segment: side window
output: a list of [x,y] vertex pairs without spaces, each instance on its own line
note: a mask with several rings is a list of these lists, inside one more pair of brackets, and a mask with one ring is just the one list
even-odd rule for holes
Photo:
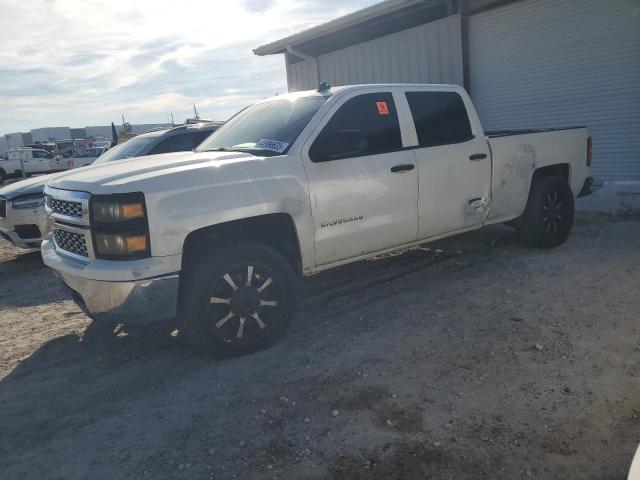
[[48,158],[46,153],[41,151],[33,151],[33,157],[36,158]]
[[208,130],[206,131],[200,131],[194,132],[193,139],[193,145],[192,149],[198,146],[208,137],[215,131],[211,130]]
[[174,152],[187,151],[194,149],[193,140],[193,132],[186,132],[188,133],[177,134],[163,140],[150,151],[149,155]]
[[401,149],[402,145],[400,129],[397,114],[391,93],[386,92],[359,95],[347,100],[332,117],[315,140],[310,150],[310,157],[313,162],[318,162],[369,155],[373,155]]
[[473,137],[469,120],[464,103],[460,95],[454,92],[407,92],[406,95],[415,125],[420,146],[425,147],[458,143],[469,140]]

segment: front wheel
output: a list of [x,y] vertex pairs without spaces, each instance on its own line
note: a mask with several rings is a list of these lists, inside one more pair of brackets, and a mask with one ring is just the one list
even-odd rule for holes
[[525,243],[539,248],[553,248],[565,242],[569,235],[572,228],[574,217],[574,198],[570,186],[562,177],[539,177],[534,179],[524,213],[517,221],[516,227],[519,238]]
[[183,270],[184,282],[181,291],[180,313],[181,327],[191,343],[202,352],[221,358],[251,353],[271,346],[286,332],[293,319],[296,303],[296,285],[294,273],[289,263],[279,252],[265,245],[253,242],[247,242],[232,246],[216,247]]

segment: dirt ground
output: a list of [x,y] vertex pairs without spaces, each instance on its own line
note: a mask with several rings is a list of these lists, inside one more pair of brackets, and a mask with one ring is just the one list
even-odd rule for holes
[[202,357],[171,334],[172,324],[139,327],[92,323],[65,295],[36,253],[26,253],[0,244],[0,479],[111,479],[130,478],[175,479],[486,479],[624,479],[640,436],[640,220],[581,213],[568,243],[550,251],[529,249],[516,243],[509,228],[493,228],[373,261],[359,263],[303,281],[304,303],[291,332],[271,350],[222,362]]

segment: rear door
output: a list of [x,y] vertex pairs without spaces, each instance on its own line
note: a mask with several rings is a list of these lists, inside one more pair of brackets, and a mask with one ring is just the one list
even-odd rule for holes
[[[415,241],[417,236],[417,213],[418,187],[414,152],[405,149],[393,89],[382,91],[350,92],[335,103],[324,117],[302,150],[304,164],[308,179],[315,232],[316,264],[322,266]],[[335,139],[331,159],[319,154],[319,145],[328,144],[327,139]]]
[[480,227],[486,218],[489,210],[491,181],[491,157],[488,143],[482,131],[474,131],[470,120],[465,102],[470,102],[467,96],[464,100],[457,91],[444,91],[407,89],[405,97],[415,125],[417,145],[414,150],[416,158],[419,180],[419,238],[424,239],[474,227]]

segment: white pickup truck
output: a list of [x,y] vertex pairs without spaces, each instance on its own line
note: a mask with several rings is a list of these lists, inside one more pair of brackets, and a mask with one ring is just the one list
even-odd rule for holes
[[589,192],[590,139],[585,128],[485,134],[468,94],[458,86],[389,84],[330,87],[269,98],[241,111],[194,151],[159,155],[81,169],[56,176],[46,185],[46,206],[52,230],[41,245],[44,262],[53,269],[90,317],[127,321],[149,321],[178,316],[183,331],[196,347],[217,356],[237,355],[268,347],[284,334],[294,315],[299,277],[393,250],[507,221],[527,244],[552,248],[564,242],[572,227],[575,196]]
[[22,147],[8,150],[0,161],[0,180],[3,180],[10,176],[16,176],[20,177],[24,174],[29,175],[39,173],[46,173],[54,171],[58,171],[62,169],[58,166],[60,160],[48,151],[44,149]]

